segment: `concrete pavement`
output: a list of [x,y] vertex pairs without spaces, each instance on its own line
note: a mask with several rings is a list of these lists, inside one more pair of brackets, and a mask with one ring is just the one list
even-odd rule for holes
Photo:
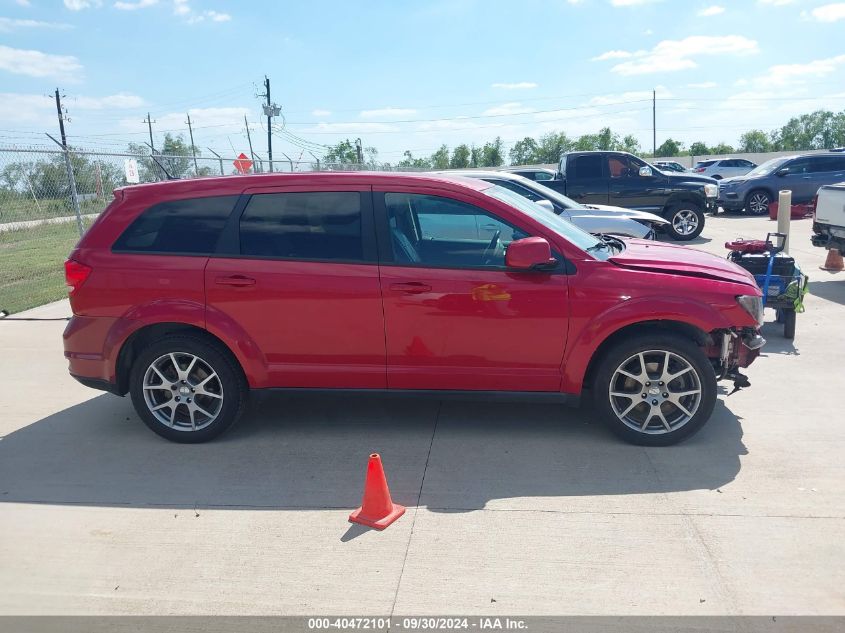
[[[845,351],[842,334],[845,275],[819,272],[826,251],[809,246],[809,220],[793,222],[792,252],[813,280],[805,314],[799,315],[795,342],[785,341],[777,324],[766,324],[764,355],[748,371],[753,387],[718,401],[712,421],[695,438],[677,447],[646,449],[622,444],[593,422],[590,409],[569,410],[546,404],[500,404],[372,397],[335,398],[270,394],[257,396],[250,412],[233,431],[213,443],[196,446],[173,445],[152,434],[137,418],[128,400],[89,390],[69,379],[61,352],[62,321],[0,321],[0,380],[4,412],[0,427],[0,613],[147,614],[748,614],[842,614],[845,610],[845,445],[838,394],[845,386],[839,367]],[[408,506],[407,514],[382,533],[346,523],[349,511],[359,504],[367,454],[381,452],[395,500]],[[720,216],[709,220],[697,247],[724,255],[723,242],[736,236],[761,237],[776,224],[760,218]],[[69,314],[65,301],[15,316],[60,317]]]

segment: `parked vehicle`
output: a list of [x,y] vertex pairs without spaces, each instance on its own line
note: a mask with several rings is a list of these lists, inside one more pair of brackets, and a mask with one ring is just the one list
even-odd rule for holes
[[544,205],[548,205],[548,209],[587,232],[595,234],[605,234],[648,239],[654,239],[657,231],[668,225],[668,221],[654,214],[604,205],[581,205],[563,195],[540,184],[511,172],[501,171],[472,171],[442,172],[447,174],[477,178],[508,189],[534,202]]
[[797,204],[811,201],[821,186],[836,183],[845,180],[845,153],[832,151],[826,153],[804,154],[774,158],[762,164],[744,176],[724,179],[719,183],[719,197],[718,204],[726,210],[739,211],[744,209],[747,213],[755,215],[766,215],[770,204],[778,199],[778,191],[787,189],[792,191],[792,202]]
[[655,213],[669,220],[668,232],[675,240],[686,241],[697,237],[704,228],[706,211],[715,211],[718,186],[715,180],[692,174],[678,174],[656,171],[642,160],[626,152],[595,151],[566,153],[562,156],[555,179],[542,181],[543,185],[553,189],[583,204],[608,204]]
[[679,163],[675,161],[653,161],[652,165],[663,171],[675,172],[680,173],[685,173],[688,171],[686,167]]
[[709,176],[717,180],[730,177],[742,176],[748,173],[758,165],[745,159],[737,158],[723,158],[698,161],[692,169],[693,172],[702,175]]
[[552,169],[542,168],[511,168],[503,170],[504,171],[521,176],[530,180],[541,182],[541,181],[554,180],[556,172]]
[[816,197],[813,224],[813,233],[811,240],[813,245],[829,249],[837,249],[841,253],[845,253],[845,182],[831,185],[824,185],[819,189]]
[[238,176],[174,181],[122,188],[71,253],[65,269],[73,315],[63,335],[70,373],[84,385],[130,396],[142,420],[159,435],[178,442],[205,442],[225,430],[241,415],[250,389],[296,389],[491,394],[575,401],[586,391],[593,399],[601,418],[621,437],[638,444],[669,445],[690,436],[706,424],[716,401],[716,380],[726,378],[743,387],[748,381],[738,370],[752,363],[760,349],[761,294],[752,276],[727,260],[696,250],[654,242],[592,236],[515,193],[480,180],[429,174],[327,172]]

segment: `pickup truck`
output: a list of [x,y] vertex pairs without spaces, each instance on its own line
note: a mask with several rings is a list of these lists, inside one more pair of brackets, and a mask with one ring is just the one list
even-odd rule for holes
[[670,221],[665,230],[677,241],[688,241],[698,236],[704,228],[706,211],[717,211],[718,183],[714,179],[687,173],[668,173],[654,169],[641,159],[628,153],[612,151],[587,151],[563,153],[554,179],[537,181],[583,204],[613,205],[650,212],[661,216]]
[[836,249],[841,253],[845,253],[845,182],[825,186],[819,188],[816,198],[811,240],[813,245],[830,249]]

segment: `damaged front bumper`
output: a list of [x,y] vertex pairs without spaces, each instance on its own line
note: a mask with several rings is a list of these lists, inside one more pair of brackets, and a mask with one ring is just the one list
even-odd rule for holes
[[734,381],[734,391],[751,385],[748,378],[738,370],[747,367],[759,356],[761,348],[767,343],[756,328],[742,328],[738,329],[722,330],[711,333],[713,343],[708,350],[708,355],[713,363],[716,374],[718,380],[728,379]]

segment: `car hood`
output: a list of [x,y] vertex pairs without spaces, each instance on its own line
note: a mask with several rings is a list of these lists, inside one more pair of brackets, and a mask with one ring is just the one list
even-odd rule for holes
[[716,184],[720,182],[713,178],[690,173],[662,172],[669,179],[670,183],[676,183],[689,182],[705,184],[707,183]]
[[[611,217],[616,214],[632,219],[645,221],[660,225],[669,224],[668,220],[652,213],[619,207],[618,206],[594,204],[583,205],[588,209],[598,213],[600,215],[608,215]],[[571,214],[577,212],[577,209],[570,209]]]
[[612,256],[607,260],[623,268],[646,270],[677,275],[708,278],[746,284],[757,287],[752,275],[731,261],[690,247],[640,240],[628,240],[625,252]]

